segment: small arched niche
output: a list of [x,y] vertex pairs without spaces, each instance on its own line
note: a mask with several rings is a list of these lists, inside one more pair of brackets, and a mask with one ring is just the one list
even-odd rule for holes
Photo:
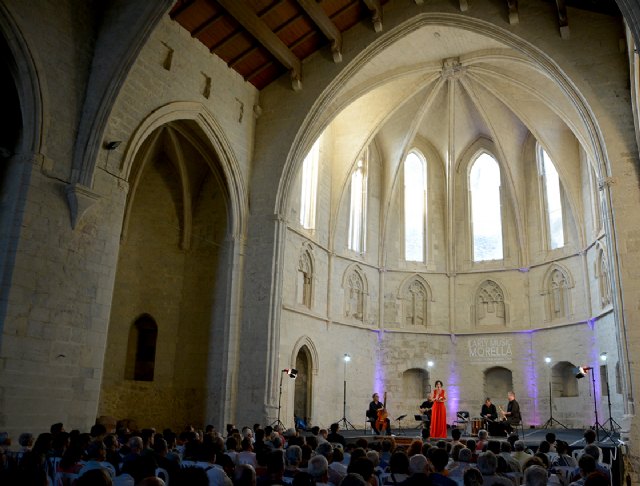
[[405,371],[402,376],[403,392],[404,398],[408,400],[417,401],[427,395],[427,391],[429,384],[429,374],[427,370],[419,368],[412,368]]
[[491,397],[496,405],[500,405],[502,401],[506,402],[507,393],[513,389],[513,382],[512,371],[503,367],[497,366],[495,367],[489,368],[484,371],[484,397]]
[[551,371],[552,391],[554,397],[578,397],[578,383],[575,375],[576,365],[566,361],[562,361],[557,363],[553,366]]
[[141,314],[132,325],[129,337],[129,347],[127,369],[125,378],[137,381],[153,381],[155,369],[155,362],[158,333],[158,327],[154,318],[148,314]]

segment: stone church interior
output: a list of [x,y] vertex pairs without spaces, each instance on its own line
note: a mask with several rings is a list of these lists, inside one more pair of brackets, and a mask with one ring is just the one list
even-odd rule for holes
[[560,424],[562,429],[601,431],[625,459],[613,484],[638,481],[640,422],[635,416],[634,390],[640,386],[640,332],[639,127],[638,122],[640,7],[629,1],[529,0],[114,0],[105,2],[1,0],[0,5],[0,79],[3,86],[0,146],[0,429],[16,440],[22,432],[45,433],[54,422],[86,432],[99,420],[126,420],[141,427],[170,428],[265,424],[327,428],[337,421],[362,433],[370,432],[365,413],[373,392],[385,397],[395,430],[413,429],[418,407],[440,379],[447,393],[446,412],[452,430],[463,410],[476,417],[487,396],[504,409],[513,390],[522,409],[521,435]]

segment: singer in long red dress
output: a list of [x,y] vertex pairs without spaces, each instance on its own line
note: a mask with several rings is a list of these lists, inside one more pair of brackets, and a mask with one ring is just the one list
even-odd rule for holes
[[443,388],[443,383],[439,380],[437,380],[431,398],[434,403],[432,409],[430,432],[430,436],[433,438],[446,438],[447,434],[446,409],[445,405],[446,399],[446,394]]

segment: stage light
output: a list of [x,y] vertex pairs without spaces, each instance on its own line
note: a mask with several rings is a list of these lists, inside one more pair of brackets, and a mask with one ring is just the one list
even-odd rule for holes
[[576,377],[578,379],[584,378],[583,377],[587,374],[589,370],[592,370],[592,367],[586,367],[582,366],[577,368]]
[[434,362],[432,361],[428,361],[427,364],[428,367],[430,368],[434,366]]
[[545,356],[544,361],[548,364],[552,361],[550,357],[546,357]]
[[606,352],[602,352],[600,355],[600,357],[601,361],[606,362],[607,360],[607,354]]
[[281,371],[287,374],[290,378],[294,379],[297,377],[298,371],[297,369],[285,369]]
[[350,355],[345,353],[343,358],[345,362],[345,363],[350,361],[351,359]]

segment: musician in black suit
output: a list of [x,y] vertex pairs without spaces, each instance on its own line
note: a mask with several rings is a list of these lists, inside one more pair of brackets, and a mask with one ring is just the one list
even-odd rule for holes
[[508,404],[506,413],[501,408],[501,415],[503,416],[503,420],[501,423],[505,432],[509,434],[514,430],[514,426],[520,425],[521,419],[521,414],[519,404],[516,399],[513,391],[508,391]]
[[423,420],[422,425],[422,439],[428,439],[430,435],[430,430],[431,410],[433,405],[433,401],[428,398],[420,405],[419,409],[422,415]]
[[[376,392],[372,396],[372,400],[369,405],[369,408],[366,415],[369,419],[372,428],[376,434],[380,434],[380,430],[376,426],[376,422],[378,418],[378,410],[385,408],[385,404],[379,401],[379,396]],[[387,418],[385,418],[386,427],[385,428],[387,435],[391,435],[391,431],[390,420]]]
[[495,423],[498,419],[498,414],[495,405],[491,403],[490,397],[487,397],[482,407],[480,415],[484,420],[484,428],[488,431],[490,435],[498,435],[500,431],[500,428],[495,426]]

